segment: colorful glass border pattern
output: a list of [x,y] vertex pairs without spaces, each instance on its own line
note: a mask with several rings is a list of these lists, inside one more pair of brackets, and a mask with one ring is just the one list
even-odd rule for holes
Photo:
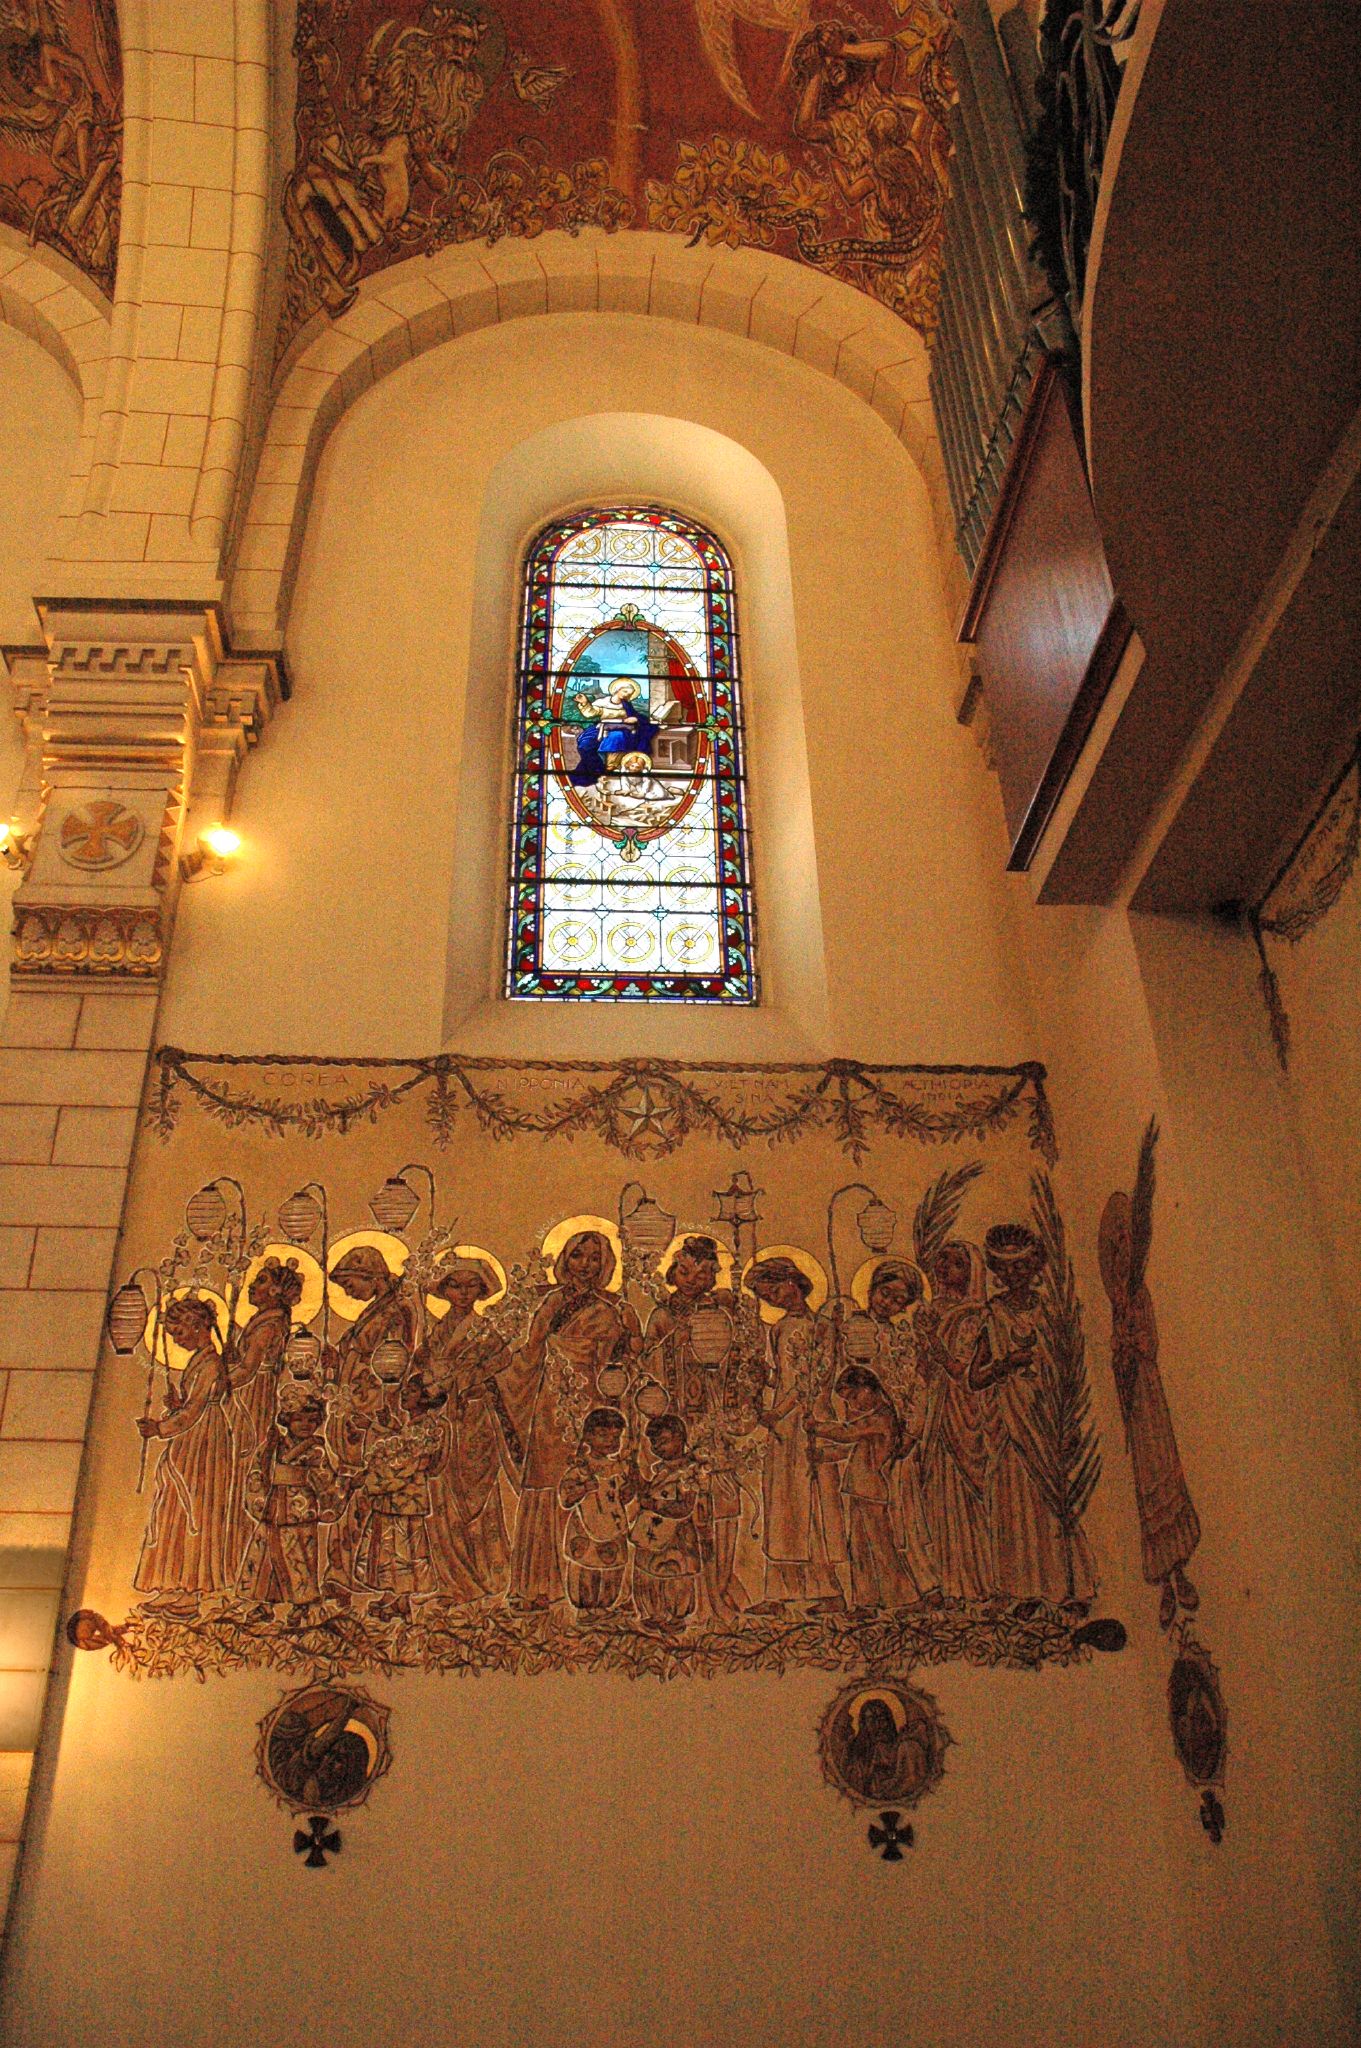
[[[591,509],[546,527],[532,543],[527,560],[520,640],[506,990],[509,999],[754,1005],[758,1001],[740,694],[738,637],[731,564],[723,547],[707,530],[666,507],[628,505]],[[686,586],[702,592],[702,661],[691,661],[688,682],[703,698],[706,715],[697,738],[696,782],[709,785],[702,807],[711,823],[704,854],[707,872],[685,901],[715,929],[720,957],[709,971],[626,970],[599,963],[578,972],[545,961],[546,900],[557,880],[548,839],[553,813],[568,794],[562,767],[567,682],[580,655],[579,643],[565,662],[554,646],[560,599],[573,584],[562,554],[585,533],[625,525],[677,537],[697,556],[703,581]],[[632,621],[658,634],[667,627],[638,609]],[[621,868],[598,887],[624,887],[629,879]],[[658,951],[670,911],[648,912],[658,920]],[[602,604],[609,565],[601,565]],[[669,826],[653,840],[670,837]]]

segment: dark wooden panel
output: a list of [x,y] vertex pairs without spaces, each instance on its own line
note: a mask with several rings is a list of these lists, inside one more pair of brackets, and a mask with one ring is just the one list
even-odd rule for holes
[[1117,607],[1063,381],[1054,362],[1047,361],[1036,376],[960,631],[960,640],[976,648],[1013,852],[1012,867],[1027,865],[1107,688],[1129,632]]

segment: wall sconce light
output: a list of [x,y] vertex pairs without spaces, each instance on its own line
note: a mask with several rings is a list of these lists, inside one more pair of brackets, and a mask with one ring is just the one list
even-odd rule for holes
[[239,855],[243,842],[240,834],[226,825],[218,824],[200,833],[195,849],[181,857],[180,868],[182,879],[187,882],[225,873]]
[[0,857],[11,870],[22,871],[26,866],[30,856],[32,843],[31,835],[21,834],[12,823],[2,823],[0,827]]

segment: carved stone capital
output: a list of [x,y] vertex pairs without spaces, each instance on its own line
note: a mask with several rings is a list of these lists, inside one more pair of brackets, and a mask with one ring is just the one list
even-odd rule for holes
[[7,655],[18,710],[29,736],[31,766],[24,824],[33,828],[32,862],[15,896],[15,978],[123,978],[144,985],[161,974],[173,919],[180,847],[187,830],[226,815],[239,762],[258,738],[282,695],[280,663],[264,655],[235,660],[224,647],[217,612],[199,605],[50,600],[37,605],[47,638],[46,650],[11,650]]

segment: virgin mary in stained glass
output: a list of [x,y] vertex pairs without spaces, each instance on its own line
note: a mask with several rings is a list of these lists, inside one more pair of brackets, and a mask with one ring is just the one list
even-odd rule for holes
[[752,1003],[755,996],[731,568],[714,538],[675,514],[650,507],[585,514],[547,530],[530,551],[523,632],[508,994],[565,999],[653,999]]

